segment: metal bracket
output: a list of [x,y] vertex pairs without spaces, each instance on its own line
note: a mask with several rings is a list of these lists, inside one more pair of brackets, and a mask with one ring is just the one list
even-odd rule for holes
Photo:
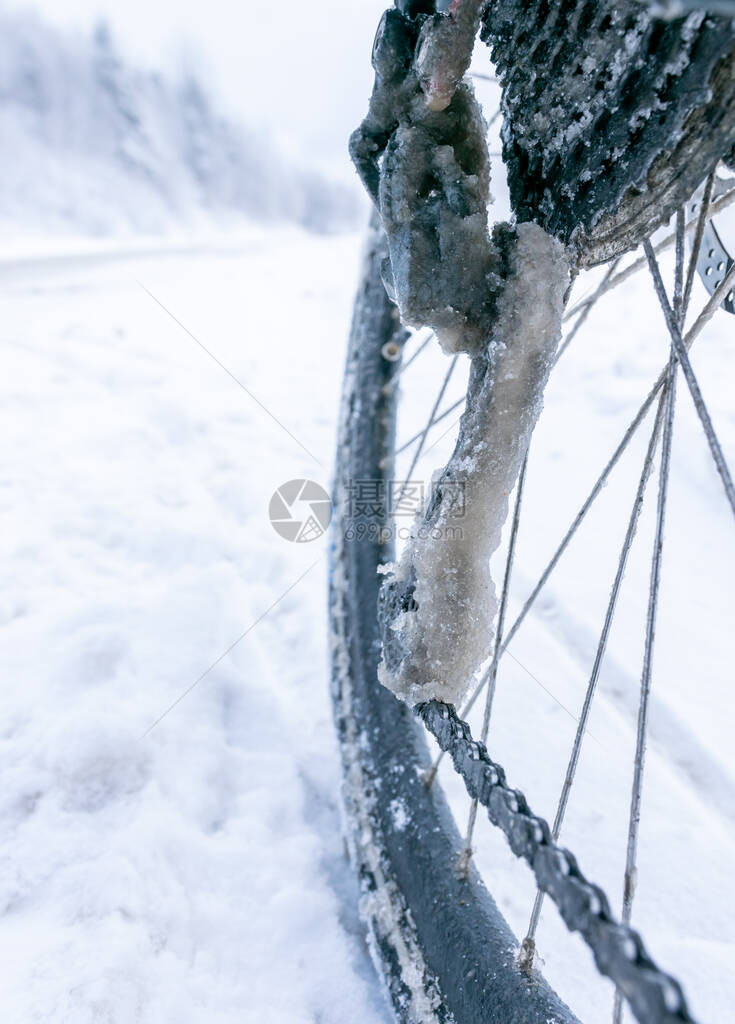
[[[705,226],[697,264],[697,269],[708,293],[712,295],[732,265],[734,261],[722,241],[713,220],[709,220]],[[728,313],[735,314],[735,288],[729,292],[722,303],[721,308]],[[696,214],[699,207],[700,195],[698,194],[690,204],[690,213]],[[717,198],[718,189],[716,183],[713,198]]]

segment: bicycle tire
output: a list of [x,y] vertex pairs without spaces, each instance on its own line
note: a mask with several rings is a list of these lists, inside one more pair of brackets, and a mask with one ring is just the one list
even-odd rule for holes
[[[413,1024],[549,1024],[575,1024],[577,1019],[537,972],[526,974],[516,964],[516,939],[474,868],[465,877],[454,870],[461,841],[439,786],[426,787],[420,774],[431,764],[423,731],[411,710],[377,682],[380,640],[376,611],[380,578],[377,567],[391,557],[389,549],[378,541],[348,537],[356,518],[348,516],[344,490],[351,480],[389,478],[396,398],[393,390],[383,391],[397,364],[383,356],[385,344],[402,346],[406,334],[385,291],[380,270],[387,251],[374,223],[366,250],[364,275],[357,296],[348,352],[340,420],[330,580],[330,604],[333,708],[342,757],[343,795],[351,857],[361,883],[363,916],[367,924],[372,955],[398,1019]],[[410,808],[407,821],[396,821],[395,807]]]

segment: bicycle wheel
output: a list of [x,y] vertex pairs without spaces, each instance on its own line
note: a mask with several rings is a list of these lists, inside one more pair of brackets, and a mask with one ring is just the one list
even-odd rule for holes
[[[334,710],[342,754],[344,777],[343,798],[349,821],[348,840],[362,886],[362,909],[369,928],[371,950],[400,1019],[415,1021],[501,1021],[510,1024],[547,1020],[570,1021],[575,1019],[538,977],[531,981],[514,967],[514,937],[473,869],[466,878],[456,874],[453,857],[461,842],[439,787],[426,788],[419,772],[430,768],[429,753],[416,720],[407,707],[376,682],[380,643],[377,615],[379,568],[389,553],[379,531],[386,521],[369,514],[346,516],[348,487],[355,481],[388,480],[385,459],[390,457],[394,436],[395,391],[385,389],[398,365],[392,357],[407,337],[385,292],[380,271],[386,251],[376,227],[367,246],[365,274],[357,299],[347,362],[334,500],[337,509],[330,578]],[[410,809],[404,821],[400,809]]]
[[[343,761],[351,853],[361,878],[365,916],[376,961],[400,1020],[476,1022],[569,1021],[577,1019],[535,970],[519,968],[516,940],[472,864],[440,788],[431,759],[415,716],[376,680],[381,645],[378,606],[382,566],[393,559],[390,518],[382,497],[354,493],[362,483],[377,492],[393,479],[397,377],[409,334],[401,327],[380,277],[386,249],[374,224],[353,321],[342,406],[335,488],[336,508],[330,599],[332,631],[334,708]],[[663,25],[651,19],[638,4],[620,4],[490,4],[484,26],[503,88],[504,148],[514,209],[520,221],[535,220],[577,252],[580,267],[596,263],[637,245],[686,201],[731,145],[734,114],[728,74],[734,56],[731,24],[700,16]],[[593,950],[598,969],[613,980],[639,1020],[668,1022],[692,1020],[679,985],[655,966],[637,933],[614,918],[604,892],[586,881],[572,856],[558,847],[551,829],[531,812],[522,794],[506,785],[504,774],[450,706],[431,702],[416,709],[443,749],[449,751],[473,801],[487,807],[491,821],[505,833],[514,853],[529,863],[541,890],[555,900],[568,927],[580,932]],[[549,158],[549,141],[565,131],[554,99],[577,74],[580,50],[594,42],[597,65],[616,65],[615,95],[625,97],[623,160],[620,155],[620,131],[602,121],[612,90],[598,89],[598,111],[583,127],[595,126],[588,137]],[[454,409],[437,401],[416,440],[423,447],[428,429]],[[542,91],[533,87],[528,56],[552,69]],[[664,374],[631,427],[635,432],[657,395],[672,393]],[[590,506],[633,434],[627,433],[585,506]],[[484,680],[494,685],[498,659],[518,625],[518,619],[497,649]],[[630,271],[611,271],[596,290],[599,296]],[[637,90],[641,54],[647,55],[650,74]],[[608,159],[609,176],[595,182],[591,169]],[[654,429],[658,439],[668,415],[662,400]],[[547,571],[522,610],[525,615],[548,578]],[[690,225],[698,248],[705,215]],[[578,327],[592,306],[589,298],[577,309]],[[513,104],[518,94],[533,98],[537,108]],[[659,117],[649,116],[652,90],[658,95]],[[672,67],[687,84],[674,88]],[[685,230],[680,222],[677,247],[680,254]],[[578,124],[573,104],[563,115]],[[543,136],[529,127],[541,123],[547,128]],[[699,211],[712,209],[709,195]],[[702,124],[715,127],[703,138]]]

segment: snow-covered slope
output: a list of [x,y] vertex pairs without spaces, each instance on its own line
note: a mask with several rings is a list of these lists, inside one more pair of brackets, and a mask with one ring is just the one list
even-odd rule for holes
[[156,234],[182,227],[228,227],[246,218],[290,220],[319,231],[337,230],[354,220],[357,193],[285,158],[263,135],[224,118],[193,72],[170,78],[130,66],[120,54],[108,28],[101,22],[91,35],[55,29],[31,14],[0,12],[0,231],[5,238],[47,233],[104,235],[126,233]]

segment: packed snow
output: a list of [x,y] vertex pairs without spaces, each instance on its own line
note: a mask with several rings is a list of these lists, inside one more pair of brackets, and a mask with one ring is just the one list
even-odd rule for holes
[[[0,1011],[7,1021],[251,1021],[296,1022],[386,1019],[357,918],[357,888],[345,859],[338,806],[339,777],[329,709],[325,643],[325,538],[303,546],[286,542],[270,526],[267,504],[278,485],[299,476],[329,484],[344,339],[360,245],[354,235],[330,241],[296,231],[251,229],[250,235],[193,253],[1,261],[3,377],[3,584],[0,658],[5,669],[0,750],[3,780],[0,957],[5,965]],[[139,286],[147,287],[320,461],[313,460]],[[288,316],[272,320],[262,297],[279,293],[288,280]],[[180,702],[172,706],[210,666],[214,666]]]

